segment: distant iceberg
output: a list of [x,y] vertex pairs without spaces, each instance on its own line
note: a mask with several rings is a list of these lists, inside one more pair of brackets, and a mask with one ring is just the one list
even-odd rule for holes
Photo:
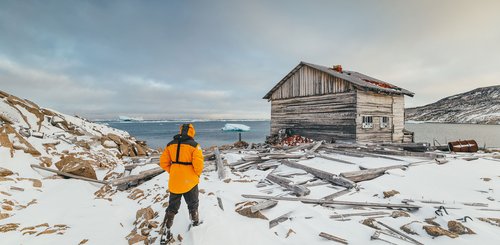
[[133,117],[123,116],[119,116],[119,120],[122,121],[142,121],[145,120],[141,117]]
[[222,131],[230,131],[243,132],[250,131],[250,127],[242,124],[225,124],[225,125],[222,129]]

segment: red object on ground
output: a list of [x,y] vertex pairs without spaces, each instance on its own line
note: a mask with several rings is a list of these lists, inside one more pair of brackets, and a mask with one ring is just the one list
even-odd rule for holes
[[293,135],[291,136],[286,138],[282,140],[281,145],[284,146],[296,146],[305,143],[310,143],[314,141],[310,139],[299,135]]

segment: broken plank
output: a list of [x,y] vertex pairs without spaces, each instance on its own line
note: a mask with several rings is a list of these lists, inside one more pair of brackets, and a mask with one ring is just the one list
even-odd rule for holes
[[344,244],[348,244],[348,241],[347,240],[330,234],[323,232],[322,231],[319,235],[319,236],[329,240]]
[[370,180],[378,177],[383,175],[387,170],[394,169],[403,169],[408,167],[405,165],[392,165],[394,166],[383,167],[379,168],[367,169],[356,171],[345,172],[340,174],[340,176],[344,177],[354,182],[358,182]]
[[351,188],[355,186],[355,183],[350,180],[322,170],[317,169],[307,166],[293,162],[285,160],[282,160],[282,164],[283,164],[290,167],[295,168],[301,169],[313,175],[318,178],[328,181],[334,184],[348,188]]
[[295,197],[277,197],[273,196],[253,195],[242,194],[242,197],[248,198],[259,199],[273,200],[294,201],[298,201],[306,203],[328,204],[341,205],[353,206],[374,207],[394,208],[407,209],[418,209],[422,207],[410,204],[401,204],[381,203],[361,202],[347,201],[329,200],[315,199]]
[[252,213],[255,213],[261,210],[262,210],[274,207],[275,206],[278,204],[278,201],[272,200],[265,200],[261,202],[256,204],[256,205],[251,206],[250,210],[251,210]]
[[270,221],[269,222],[269,227],[270,229],[276,226],[280,223],[284,222],[289,219],[290,214],[291,216],[292,211],[289,212],[278,217]]
[[293,194],[297,195],[298,196],[305,196],[309,194],[310,194],[310,190],[306,187],[300,185],[296,185],[292,183],[292,181],[287,179],[270,173],[270,174],[267,175],[266,179],[267,179],[293,192]]

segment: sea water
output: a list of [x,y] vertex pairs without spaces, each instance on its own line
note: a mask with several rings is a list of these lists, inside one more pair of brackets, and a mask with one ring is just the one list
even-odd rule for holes
[[[171,141],[173,136],[179,132],[180,125],[184,123],[191,123],[195,126],[196,132],[196,141],[203,147],[207,147],[215,145],[232,144],[238,140],[238,133],[234,132],[225,132],[221,130],[226,123],[234,123],[243,124],[251,127],[251,131],[242,133],[242,140],[251,143],[263,143],[270,130],[270,120],[258,121],[229,121],[221,120],[219,121],[146,121],[128,122],[114,121],[100,122],[107,124],[112,127],[127,131],[138,139],[147,141],[149,146],[155,148],[163,148],[167,143]],[[500,148],[500,125],[453,124],[429,123],[406,123],[405,128],[415,133],[415,141],[432,143],[435,138],[440,144],[445,144],[450,141],[473,139],[477,141],[480,147],[486,146]]]

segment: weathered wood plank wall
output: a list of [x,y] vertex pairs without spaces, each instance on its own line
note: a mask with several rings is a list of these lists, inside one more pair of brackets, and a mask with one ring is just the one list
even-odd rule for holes
[[329,141],[333,139],[346,139],[355,140],[356,127],[355,123],[356,115],[356,92],[347,92],[342,93],[314,96],[275,100],[272,101],[271,122],[271,134],[276,134],[280,129],[289,128],[293,129],[298,134],[315,139],[325,140]]
[[[357,93],[356,140],[360,142],[376,141],[387,142],[401,142],[403,135],[402,131],[404,127],[404,100],[403,95],[390,95],[358,90]],[[373,116],[373,128],[362,128],[362,116]],[[385,128],[380,128],[380,121],[381,117],[389,117],[389,126]]]
[[307,66],[303,66],[274,92],[271,97],[271,100],[282,99],[307,96],[340,93],[353,90],[354,88],[352,84],[340,78],[335,77]]

